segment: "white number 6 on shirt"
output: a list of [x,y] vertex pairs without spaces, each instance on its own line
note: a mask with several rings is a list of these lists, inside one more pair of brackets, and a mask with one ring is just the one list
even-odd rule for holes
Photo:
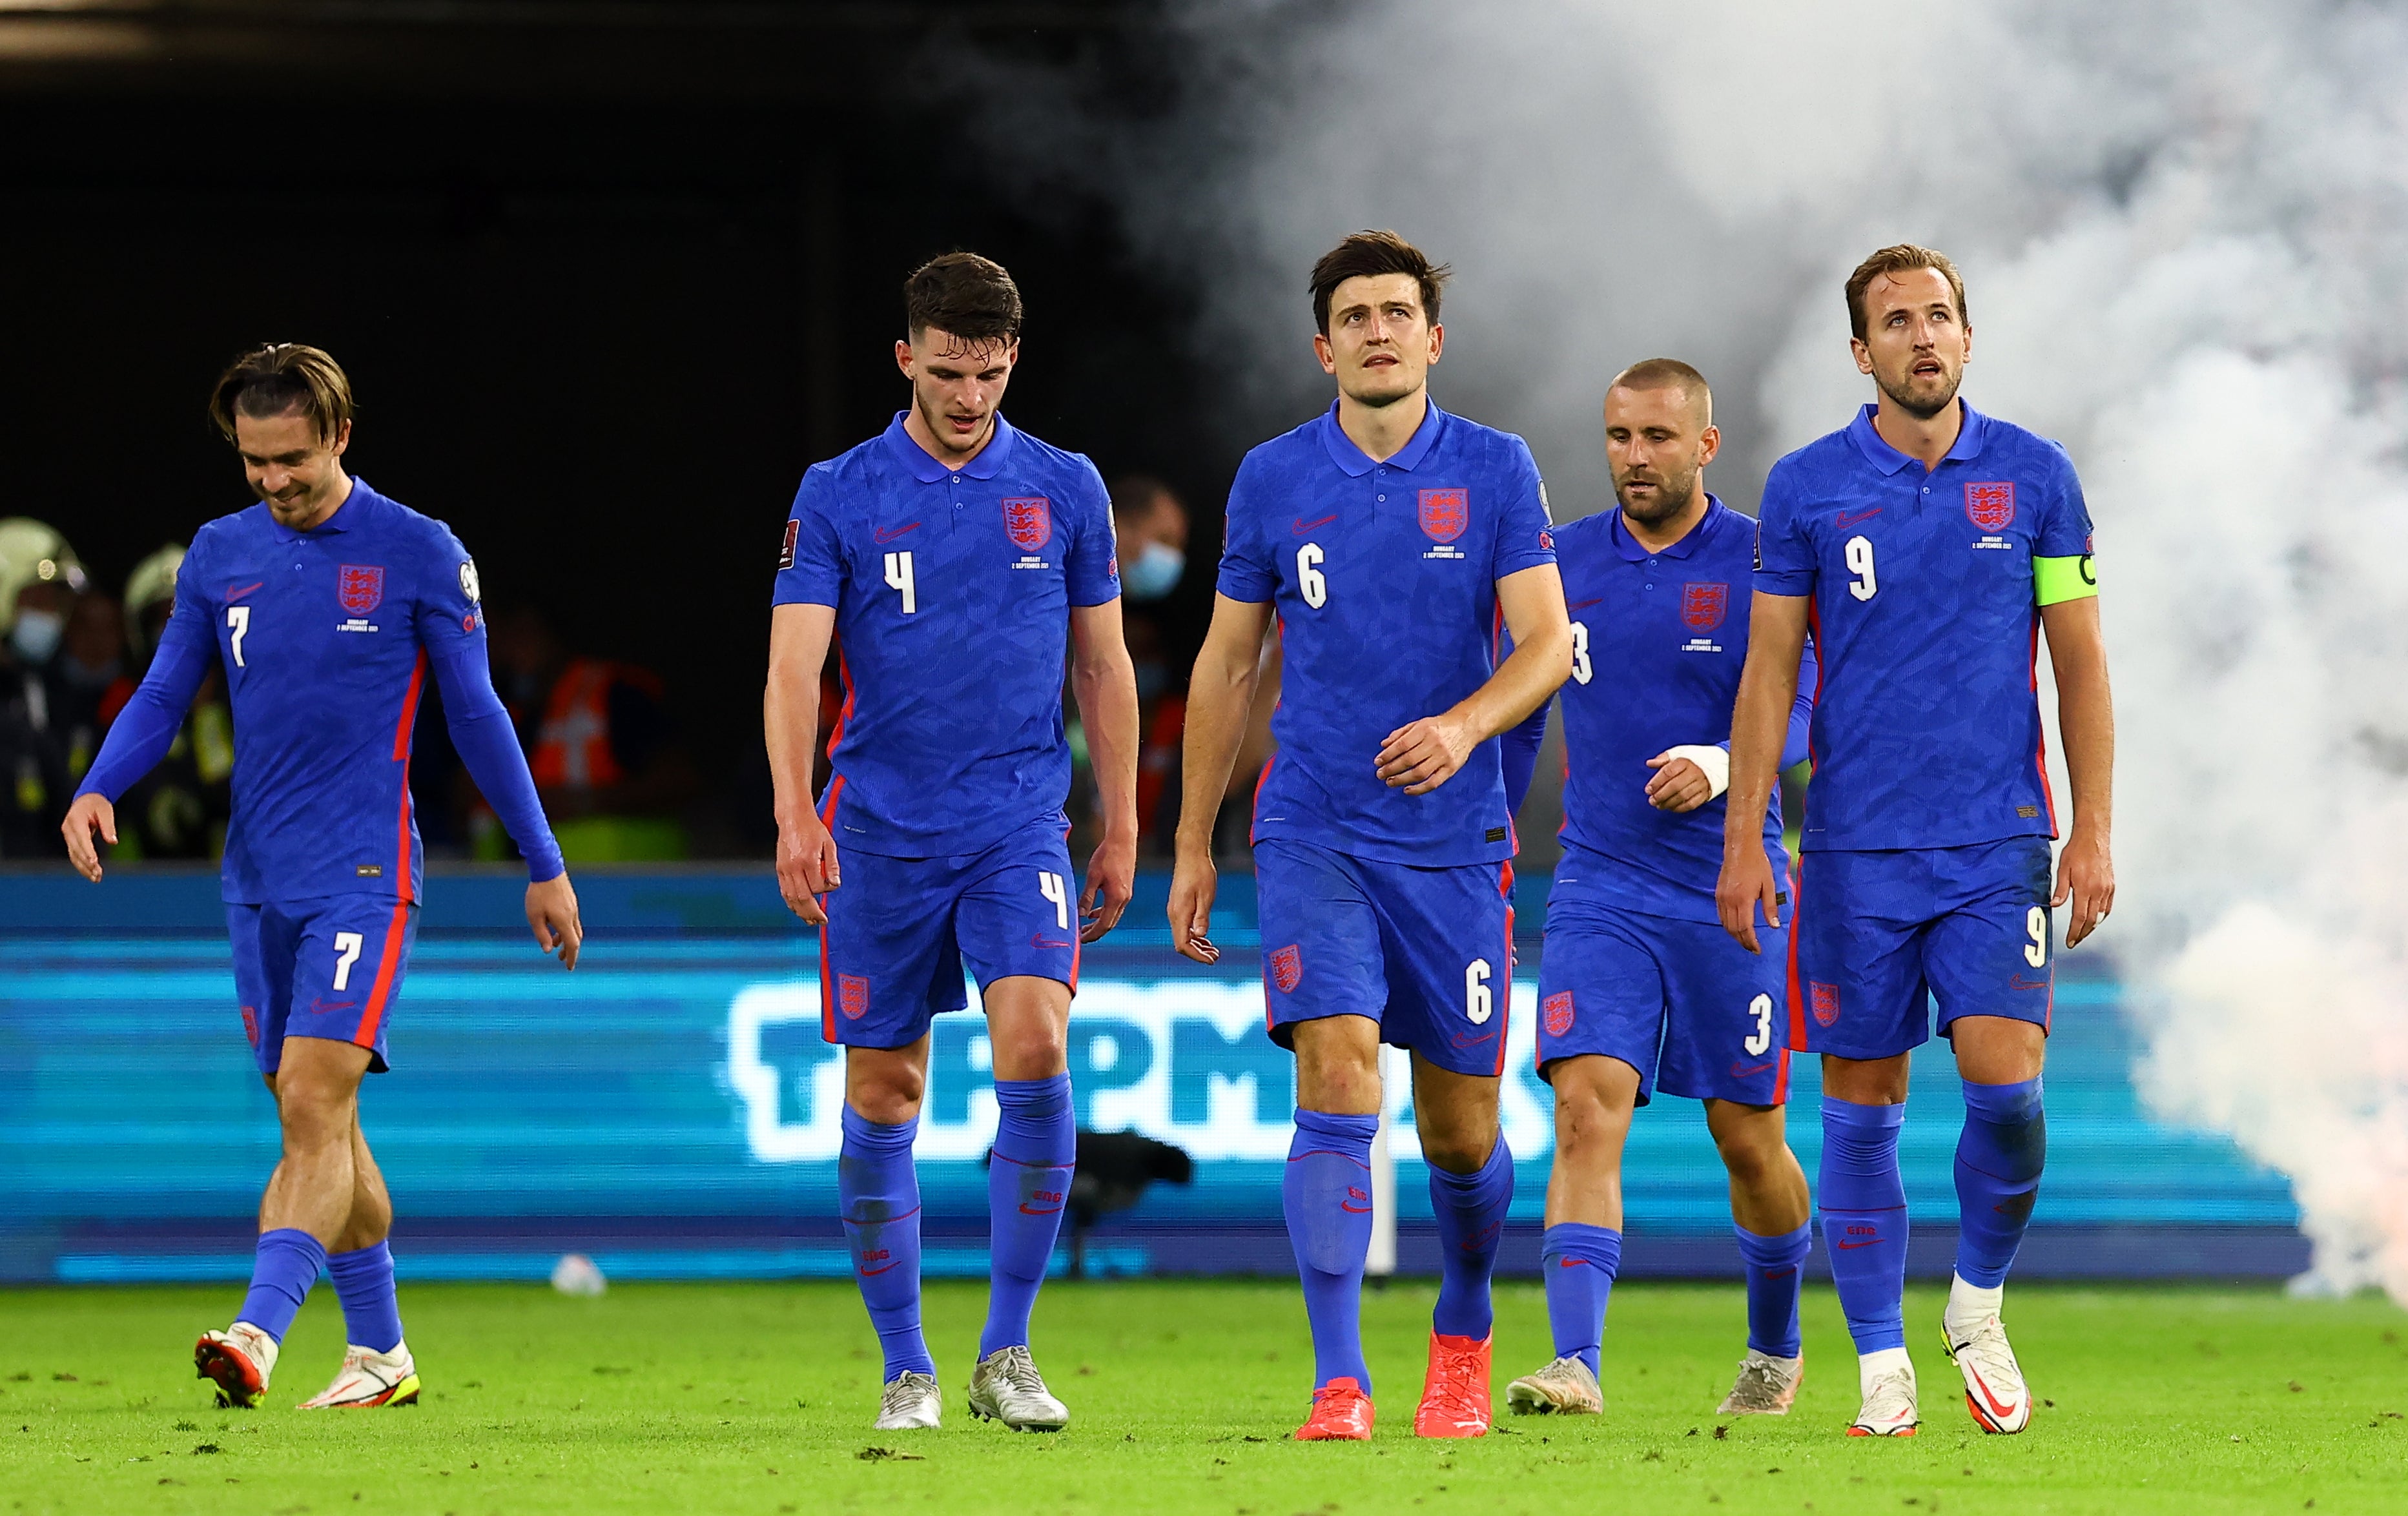
[[1308,606],[1317,609],[1326,604],[1327,594],[1326,577],[1318,567],[1325,560],[1324,550],[1316,543],[1307,543],[1297,549],[1296,558],[1300,594]]

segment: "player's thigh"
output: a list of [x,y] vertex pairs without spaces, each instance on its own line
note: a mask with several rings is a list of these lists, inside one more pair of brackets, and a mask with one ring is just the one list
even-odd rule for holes
[[[406,978],[417,924],[417,906],[362,895],[330,897],[281,907],[298,926],[293,955],[291,1009],[284,1026],[285,1042],[305,1038],[350,1045],[366,1051],[369,1072],[388,1070],[387,1032]],[[280,1093],[290,1082],[280,1078]]]
[[1792,1050],[1857,1060],[1882,1059],[1909,1051],[1930,1037],[1921,937],[1931,912],[1928,870],[1912,852],[1815,851],[1802,855],[1796,880],[1786,985],[1788,1047]]
[[280,1062],[286,1018],[290,1008],[296,928],[276,905],[228,903],[226,910],[237,1001],[242,1024],[259,1069],[271,1084]]
[[1379,924],[1387,994],[1383,1035],[1387,1042],[1411,1049],[1432,1064],[1453,1073],[1497,1078],[1502,1072],[1510,1013],[1512,952],[1507,868],[1501,863],[1431,868],[1364,861],[1358,865]]
[[1693,1099],[1724,1101],[1750,1107],[1779,1106],[1786,1101],[1789,1050],[1784,1045],[1787,928],[1758,929],[1762,953],[1748,953],[1716,922],[1660,919],[1651,923],[1657,955],[1665,966],[1670,1004],[1658,1086],[1664,1093]]
[[1977,848],[1948,850],[1940,861],[1945,912],[1931,923],[1925,945],[1925,971],[1938,1003],[1942,1034],[1953,1035],[1956,1023],[1965,1018],[1998,1018],[2037,1029],[2026,1034],[2000,1029],[2004,1042],[2022,1046],[2045,1034],[2051,1022],[2054,968],[2049,848],[2044,838],[2014,838]]
[[999,980],[1018,979],[1048,980],[1063,987],[1062,1005],[1076,986],[1080,954],[1075,878],[1062,829],[1050,820],[1012,833],[970,862],[961,880],[953,927],[958,951],[983,993]]
[[966,1008],[968,1001],[953,936],[953,917],[964,869],[952,860],[897,858],[854,851],[845,855],[843,886],[824,896],[828,919],[822,931],[823,1033],[826,1041],[853,1048],[905,1049],[926,1036],[935,1014]]
[[1562,897],[1561,890],[1550,903],[1541,973],[1537,1060],[1540,1075],[1553,1082],[1555,1069],[1565,1061],[1594,1054],[1619,1061],[1636,1076],[1633,1104],[1644,1106],[1654,1095],[1669,993],[1661,966],[1629,912]]
[[1267,839],[1254,847],[1257,908],[1263,951],[1268,1032],[1274,1043],[1297,1051],[1295,1028],[1304,1023],[1343,1016],[1363,1017],[1381,1026],[1387,998],[1378,921],[1351,861],[1331,851],[1286,839]]

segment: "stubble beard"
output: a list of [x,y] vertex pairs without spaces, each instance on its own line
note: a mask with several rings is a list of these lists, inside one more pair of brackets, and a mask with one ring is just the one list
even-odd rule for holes
[[1676,481],[1669,478],[1658,479],[1658,505],[1654,510],[1641,510],[1632,506],[1622,485],[1616,485],[1617,503],[1625,513],[1639,523],[1653,529],[1675,519],[1690,508],[1698,494],[1698,479],[1695,472],[1690,472],[1676,496],[1673,492]]
[[1916,391],[1906,388],[1915,382],[1911,373],[1897,386],[1885,379],[1879,381],[1879,387],[1889,401],[1919,421],[1929,421],[1941,413],[1956,401],[1961,382],[1961,371],[1945,377],[1935,399],[1931,391]]

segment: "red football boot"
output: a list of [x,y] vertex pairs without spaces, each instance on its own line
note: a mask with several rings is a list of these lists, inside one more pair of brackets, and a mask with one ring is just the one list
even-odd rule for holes
[[1487,1435],[1491,1423],[1490,1368],[1492,1338],[1476,1339],[1432,1333],[1425,1393],[1414,1418],[1414,1435],[1426,1437],[1474,1437]]
[[1312,1409],[1305,1423],[1294,1435],[1295,1440],[1369,1440],[1372,1435],[1374,1413],[1372,1402],[1353,1377],[1339,1377],[1315,1390]]

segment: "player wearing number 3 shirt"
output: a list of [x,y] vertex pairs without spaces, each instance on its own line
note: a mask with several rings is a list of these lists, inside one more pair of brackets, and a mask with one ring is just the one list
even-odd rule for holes
[[[1972,341],[1962,282],[1945,257],[1905,245],[1871,255],[1846,283],[1856,363],[1879,392],[1852,422],[1776,464],[1763,493],[1751,651],[1735,712],[1731,783],[1718,903],[1726,928],[1754,950],[1757,920],[1779,922],[1778,886],[1760,831],[1802,639],[1811,626],[1821,666],[1787,976],[1788,1045],[1825,1059],[1820,1207],[1837,1287],[1859,1352],[1862,1408],[1852,1435],[1911,1435],[1919,1420],[1900,1312],[1908,1220],[1897,1157],[1911,1050],[1928,1037],[1928,995],[1955,1051],[1967,1112],[1956,1157],[1961,1235],[1942,1333],[1978,1426],[2012,1434],[2028,1424],[2032,1399],[2000,1321],[2003,1281],[2033,1209],[2045,1148],[2041,1077],[2053,991],[2052,908],[2072,902],[2066,945],[2081,943],[2113,906],[2108,837],[2112,718],[2086,506],[2070,460],[2055,443],[1975,411],[1956,395]],[[2042,632],[2051,652],[2075,815],[2051,893],[2049,841],[2057,834],[2036,690]]]
[[[1412,1050],[1416,1120],[1442,1246],[1443,1267],[1417,1434],[1478,1437],[1489,1428],[1489,1275],[1513,1181],[1497,1115],[1510,994],[1512,834],[1495,736],[1541,704],[1569,672],[1570,643],[1540,478],[1522,440],[1440,411],[1425,382],[1441,350],[1438,291],[1445,271],[1390,232],[1349,236],[1313,270],[1317,352],[1340,391],[1330,412],[1251,451],[1232,486],[1214,617],[1191,685],[1177,865],[1169,913],[1179,951],[1209,964],[1214,820],[1254,693],[1260,645],[1275,614],[1282,628],[1284,675],[1272,731],[1280,747],[1257,785],[1253,833],[1270,1036],[1297,1055],[1297,1121],[1283,1195],[1316,1350],[1315,1402],[1299,1439],[1368,1438],[1373,1415],[1358,1330],[1359,1292],[1371,1223],[1368,1160],[1381,1106],[1380,1043]],[[1501,622],[1518,646],[1500,665],[1495,653]]]

